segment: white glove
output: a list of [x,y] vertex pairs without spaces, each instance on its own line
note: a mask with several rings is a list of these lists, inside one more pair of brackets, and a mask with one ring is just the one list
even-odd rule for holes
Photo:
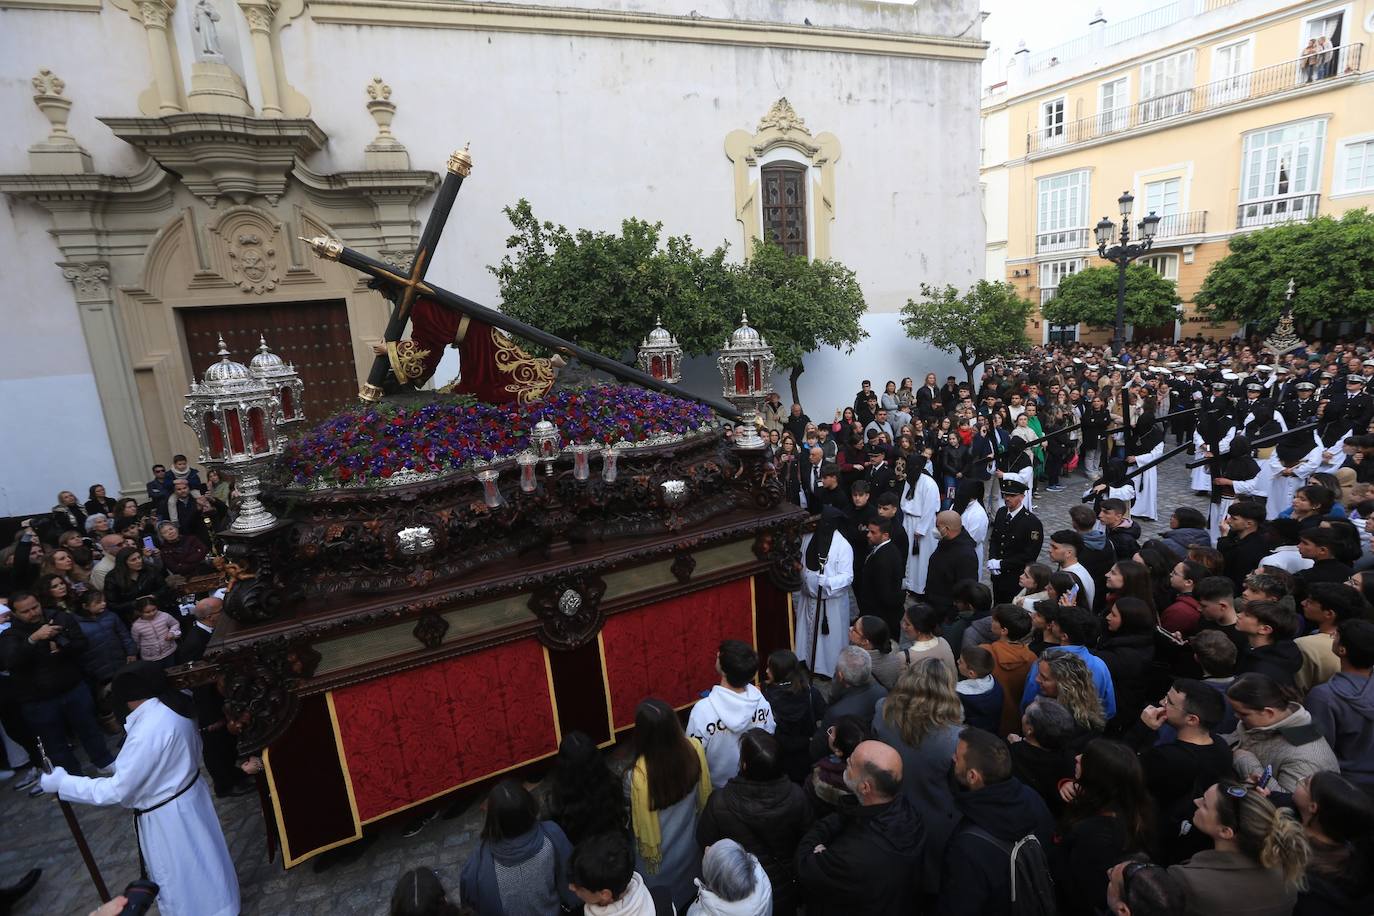
[[1000,573],[1000,569],[1001,563],[999,559],[992,559],[987,561],[987,567],[990,572],[994,574]]
[[52,794],[57,794],[61,781],[67,774],[64,768],[60,767],[55,767],[51,773],[42,773],[40,776],[40,786],[45,793]]

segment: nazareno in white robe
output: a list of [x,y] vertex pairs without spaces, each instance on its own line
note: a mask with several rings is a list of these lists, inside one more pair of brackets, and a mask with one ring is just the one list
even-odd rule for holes
[[[1134,477],[1136,492],[1135,501],[1131,511],[1132,517],[1141,517],[1153,520],[1157,518],[1156,503],[1158,468],[1152,468]],[[1132,456],[1135,460],[1133,467],[1140,467],[1161,457],[1165,451],[1163,439],[1146,453]]]
[[903,588],[918,595],[924,593],[930,558],[935,546],[934,531],[941,500],[939,487],[929,474],[921,472],[915,490],[909,498],[907,488],[903,487],[899,503],[904,515],[903,526],[908,536],[909,544],[915,545],[919,542],[919,553],[906,557],[906,571],[903,581]]
[[975,544],[979,568],[981,577],[986,564],[986,541],[990,526],[989,516],[986,510],[980,502],[971,500],[967,506],[961,514],[963,529],[968,532]]
[[[1209,464],[1203,464],[1192,469],[1191,488],[1195,491],[1211,491],[1211,477]],[[1205,439],[1200,432],[1194,431],[1194,441],[1197,460],[1206,457],[1208,446]],[[1223,454],[1229,449],[1231,441],[1235,434],[1235,430],[1233,426],[1221,440],[1217,454]]]
[[1292,476],[1283,475],[1284,466],[1276,449],[1265,463],[1265,472],[1267,487],[1266,519],[1271,520],[1277,518],[1280,513],[1291,507],[1293,497],[1298,489],[1305,484],[1310,475],[1317,472],[1322,463],[1322,446],[1314,444],[1312,448],[1292,469]]
[[[139,838],[149,878],[161,887],[156,902],[163,916],[236,916],[241,911],[238,879],[205,779],[199,779],[187,792],[139,818]],[[180,715],[156,699],[148,699],[131,712],[126,722],[127,737],[115,761],[115,776],[95,779],[69,774],[62,778],[58,787],[59,797],[65,801],[145,810],[173,797],[198,774],[201,760],[201,741],[196,721]]]
[[[840,533],[836,532],[831,541],[823,572],[803,568],[803,586],[794,599],[795,625],[795,653],[800,660],[806,661],[812,673],[833,677],[839,654],[847,643],[850,620],[849,595],[854,573],[853,548]],[[810,658],[813,621],[815,617],[821,588],[825,599],[824,610],[829,632],[817,636],[815,661]]]

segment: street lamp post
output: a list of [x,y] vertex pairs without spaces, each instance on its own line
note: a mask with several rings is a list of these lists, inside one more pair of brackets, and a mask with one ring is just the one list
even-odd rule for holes
[[[1118,265],[1117,304],[1112,345],[1115,354],[1120,357],[1124,348],[1125,300],[1126,296],[1126,274],[1128,265],[1151,249],[1160,219],[1153,211],[1143,218],[1136,227],[1137,241],[1132,243],[1130,221],[1134,199],[1130,191],[1125,191],[1119,199],[1122,220],[1118,238],[1116,224],[1104,216],[1094,229],[1100,257]],[[1116,236],[1118,244],[1111,244]]]

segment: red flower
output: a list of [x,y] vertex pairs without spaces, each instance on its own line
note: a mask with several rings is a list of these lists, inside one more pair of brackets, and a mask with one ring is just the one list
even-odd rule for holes
[[389,467],[383,467],[380,472],[380,475],[384,478],[390,478],[393,473],[392,469]]

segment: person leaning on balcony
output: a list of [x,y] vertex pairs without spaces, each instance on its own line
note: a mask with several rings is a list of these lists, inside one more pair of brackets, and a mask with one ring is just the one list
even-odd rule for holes
[[1312,37],[1303,49],[1299,65],[1300,78],[1303,83],[1311,82],[1316,78],[1319,60],[1318,40]]

